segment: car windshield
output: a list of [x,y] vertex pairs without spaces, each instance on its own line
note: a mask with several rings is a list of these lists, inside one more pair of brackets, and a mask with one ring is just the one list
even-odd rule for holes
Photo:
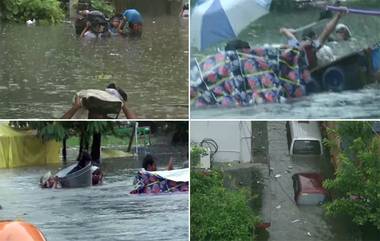
[[321,151],[320,142],[315,140],[297,140],[294,142],[293,149],[293,154],[296,155],[320,155],[321,153]]

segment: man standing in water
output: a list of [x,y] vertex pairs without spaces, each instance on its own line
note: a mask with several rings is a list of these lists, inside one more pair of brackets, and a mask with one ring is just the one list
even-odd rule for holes
[[123,30],[125,27],[127,23],[128,25],[128,32],[127,34],[132,36],[141,37],[142,33],[143,21],[142,15],[135,9],[128,9],[123,12],[122,17],[123,15],[123,20],[119,26],[119,29],[118,29],[121,34],[125,34]]

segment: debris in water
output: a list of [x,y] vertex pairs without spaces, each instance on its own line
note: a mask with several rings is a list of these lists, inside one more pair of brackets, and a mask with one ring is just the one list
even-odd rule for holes
[[278,205],[277,207],[276,205],[276,209],[280,209],[281,207],[281,205]]
[[294,167],[292,166],[288,166],[288,169],[292,169]]
[[120,54],[118,53],[111,53],[108,55],[113,56],[120,56]]
[[311,237],[311,233],[309,232],[307,232],[307,235]]
[[298,219],[296,219],[291,222],[292,223],[296,223],[302,220]]
[[95,77],[99,80],[110,80],[112,77],[112,75],[108,74],[101,74]]
[[281,177],[281,174],[277,174],[276,176],[275,174],[275,178],[277,178]]

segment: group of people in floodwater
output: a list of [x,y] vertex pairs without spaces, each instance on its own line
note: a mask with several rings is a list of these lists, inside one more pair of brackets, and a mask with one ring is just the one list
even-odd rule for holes
[[[152,155],[149,154],[144,157],[141,170],[137,174],[134,181],[135,188],[130,192],[131,194],[152,193],[177,192],[188,192],[188,182],[178,182],[171,180],[166,179],[152,173],[153,172],[157,171],[157,163],[155,159]],[[91,155],[87,151],[83,151],[80,157],[76,166],[69,172],[65,175],[69,175],[78,171],[86,167],[90,164],[93,166],[92,171],[92,185],[97,185],[103,183],[103,173],[99,166],[98,167],[99,163],[93,161]],[[53,175],[50,171],[40,178],[40,188],[63,188],[60,182],[60,178],[56,175]],[[168,172],[174,169],[173,162],[172,158],[170,158],[167,168]],[[188,168],[188,163],[185,163],[184,168]]]
[[[304,31],[301,38],[297,37],[296,30],[288,28],[281,28],[280,33],[287,38],[287,43],[279,47],[261,47],[253,48],[246,42],[239,40],[233,40],[226,44],[225,51],[220,51],[215,55],[207,57],[199,63],[195,60],[191,65],[191,99],[194,106],[200,108],[213,105],[227,107],[245,106],[266,103],[280,103],[293,98],[304,96],[319,89],[315,80],[312,76],[313,71],[337,60],[332,50],[326,43],[331,42],[341,43],[353,41],[352,33],[348,26],[338,22],[347,13],[341,12],[335,15],[326,25],[319,35],[311,30]],[[333,32],[337,33],[334,40],[330,36]]]
[[99,11],[95,10],[86,10],[80,11],[77,18],[75,22],[75,26],[76,32],[81,38],[88,39],[92,39],[109,37],[114,36],[124,36],[141,37],[143,28],[143,18],[139,11],[135,9],[126,9],[122,14],[113,16],[109,19],[106,18],[105,14]]

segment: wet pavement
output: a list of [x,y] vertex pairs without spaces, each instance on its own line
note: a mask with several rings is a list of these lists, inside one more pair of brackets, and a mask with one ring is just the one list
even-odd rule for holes
[[[264,192],[270,191],[270,195],[263,202],[270,205],[271,214],[270,212],[271,227],[268,229],[269,233],[269,241],[296,241],[300,240],[331,241],[348,241],[361,240],[357,229],[346,220],[333,219],[325,216],[322,206],[297,206],[294,201],[293,196],[294,195],[291,176],[298,172],[319,172],[326,176],[331,175],[331,168],[329,163],[323,157],[307,158],[292,158],[289,156],[286,131],[286,122],[268,122],[268,139],[270,164],[273,171],[270,178],[270,187],[265,189]],[[276,179],[274,175],[282,175]]]
[[[103,241],[116,240],[162,240],[183,241],[188,240],[188,194],[142,195],[130,195],[129,193],[133,188],[132,182],[135,174],[142,162],[134,158],[107,159],[103,163],[103,169],[105,173],[104,185],[87,188],[69,189],[41,189],[38,185],[40,176],[49,170],[56,170],[58,166],[9,169],[0,169],[0,203],[3,208],[0,212],[0,219],[21,219],[34,224],[39,227],[49,240],[60,241],[74,240],[89,241],[96,240]],[[176,168],[182,168],[182,161],[176,161]],[[165,168],[166,162],[163,160],[159,162],[161,168]]]

